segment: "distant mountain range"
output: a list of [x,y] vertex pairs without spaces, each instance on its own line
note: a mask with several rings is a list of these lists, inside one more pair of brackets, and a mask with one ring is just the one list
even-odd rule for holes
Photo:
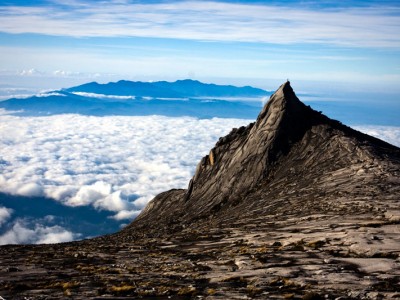
[[[156,82],[135,82],[122,80],[105,84],[93,82],[74,87],[21,99],[14,98],[0,102],[0,107],[10,111],[15,111],[20,115],[45,115],[71,113],[100,116],[107,115],[143,115],[188,116],[202,118],[220,117],[233,118],[253,118],[257,115],[261,105],[261,99],[272,94],[264,90],[248,86],[242,87],[237,87],[229,85],[223,85],[207,84],[192,80],[180,80],[173,82],[160,81]],[[259,98],[260,102],[243,102],[240,98]],[[229,99],[234,97],[236,101],[228,101],[223,98]]]
[[83,92],[110,95],[144,97],[163,98],[176,98],[199,97],[261,97],[272,94],[264,90],[248,86],[242,87],[238,87],[230,85],[224,85],[208,84],[193,80],[187,79],[185,80],[178,80],[174,82],[161,81],[155,82],[136,82],[123,80],[116,82],[112,82],[105,84],[100,84],[96,82],[93,82],[66,89],[69,92]]

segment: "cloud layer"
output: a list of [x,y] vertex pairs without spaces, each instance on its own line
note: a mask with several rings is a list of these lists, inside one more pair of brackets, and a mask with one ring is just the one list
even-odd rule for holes
[[[7,226],[7,228],[4,233],[0,234],[0,245],[13,244],[19,244],[32,243],[43,244],[64,242],[71,241],[79,237],[80,236],[71,232],[58,225],[50,226],[45,226],[39,223],[38,220],[31,220],[27,218],[19,218]],[[10,220],[14,210],[4,207],[0,207],[0,228]],[[48,216],[46,221],[51,221],[52,216]]]
[[66,115],[43,117],[18,117],[7,115],[0,115],[0,192],[24,196],[41,196],[55,199],[69,206],[83,206],[90,205],[98,209],[115,212],[116,220],[131,219],[157,194],[171,188],[185,188],[200,158],[205,155],[220,137],[228,133],[232,128],[247,124],[249,120],[227,119],[200,120],[192,118],[170,118],[157,116],[143,117],[91,117],[76,115]]
[[18,219],[12,226],[8,231],[0,236],[0,245],[13,244],[47,244],[65,242],[71,241],[77,238],[78,236],[60,226],[44,226],[40,224],[33,224],[22,219]]
[[[248,124],[250,120],[232,119],[212,119],[200,120],[193,118],[173,118],[156,116],[140,117],[122,117],[118,116],[96,117],[76,115],[63,115],[43,117],[20,117],[9,115],[3,111],[0,115],[0,192],[23,196],[35,196],[52,198],[68,206],[89,206],[113,213],[110,217],[119,222],[128,222],[138,215],[143,207],[158,193],[173,188],[186,188],[195,168],[201,157],[208,153],[220,136],[224,136],[234,127]],[[13,217],[15,212],[8,207],[0,207],[0,244],[15,243],[48,243],[70,241],[81,236],[65,228],[49,215],[42,220],[25,218],[20,216]],[[380,126],[356,126],[356,129],[400,146],[400,127]]]
[[[24,196],[43,196],[58,200],[69,206],[91,205],[97,208],[118,213],[118,218],[127,215],[134,215],[133,211],[141,210],[150,199],[160,192],[173,188],[182,188],[186,186],[200,158],[208,153],[220,136],[227,134],[232,128],[248,124],[250,120],[228,119],[212,119],[200,120],[193,118],[172,118],[156,116],[144,117],[95,117],[75,115],[64,115],[44,117],[19,117],[3,114],[0,118],[0,192]],[[358,126],[357,129],[400,146],[400,131],[399,127],[377,126]]]
[[309,6],[297,6],[293,3],[285,6],[209,1],[185,1],[138,3],[131,3],[127,1],[110,1],[99,3],[78,0],[65,2],[53,1],[56,5],[40,6],[2,6],[0,10],[1,31],[14,34],[23,33],[32,33],[81,37],[133,37],[172,38],[177,39],[254,42],[281,44],[304,43],[318,43],[362,47],[400,47],[400,38],[398,34],[400,30],[400,8],[394,5],[384,6],[377,5],[369,7],[347,7],[314,10]]
[[367,125],[363,126],[354,126],[354,129],[358,130],[372,136],[376,137],[385,141],[398,147],[400,147],[400,127],[388,126],[380,126]]

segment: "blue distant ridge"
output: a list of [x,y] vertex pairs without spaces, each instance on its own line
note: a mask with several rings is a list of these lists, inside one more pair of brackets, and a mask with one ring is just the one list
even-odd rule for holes
[[230,85],[224,85],[208,84],[195,80],[186,79],[184,80],[178,80],[174,82],[161,81],[155,82],[136,82],[123,80],[116,82],[112,82],[105,84],[100,84],[96,82],[93,82],[66,89],[69,92],[83,92],[110,95],[149,97],[172,98],[199,97],[261,97],[271,95],[271,93],[261,89],[248,86],[242,87],[238,87]]
[[[249,102],[240,101],[241,97],[260,99],[271,94],[267,91],[251,87],[238,87],[226,85],[205,84],[198,81],[188,80],[180,80],[172,83],[163,81],[151,83],[145,82],[120,81],[103,84],[93,82],[70,88],[52,92],[44,95],[20,99],[15,98],[0,102],[0,107],[10,111],[17,111],[13,114],[29,116],[49,115],[70,113],[99,116],[114,115],[133,116],[160,115],[174,117],[187,116],[201,118],[211,118],[215,117],[230,118],[255,119],[261,108],[261,101]],[[222,100],[225,98],[235,98],[235,101]],[[127,98],[120,98],[111,96],[130,96]],[[79,92],[88,94],[75,94]]]

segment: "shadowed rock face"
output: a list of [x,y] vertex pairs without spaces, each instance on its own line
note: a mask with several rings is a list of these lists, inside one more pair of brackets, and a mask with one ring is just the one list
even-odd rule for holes
[[6,298],[56,299],[62,297],[112,299],[195,299],[390,299],[400,298],[400,149],[347,127],[311,109],[300,102],[287,81],[278,89],[259,115],[255,123],[236,129],[218,141],[215,147],[200,162],[187,190],[170,190],[155,197],[136,220],[119,233],[90,240],[53,245],[0,246],[0,295]]

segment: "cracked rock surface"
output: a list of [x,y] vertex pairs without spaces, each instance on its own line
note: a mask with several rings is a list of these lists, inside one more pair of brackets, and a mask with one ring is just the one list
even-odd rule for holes
[[155,197],[135,221],[118,233],[89,240],[53,245],[10,245],[0,247],[0,295],[6,299],[58,299],[63,297],[77,299],[281,299],[400,299],[400,149],[354,130],[315,111],[300,102],[288,82],[280,87],[263,109],[255,123],[234,130],[228,135],[220,139],[210,153],[199,162],[196,172],[186,190],[170,190]]

